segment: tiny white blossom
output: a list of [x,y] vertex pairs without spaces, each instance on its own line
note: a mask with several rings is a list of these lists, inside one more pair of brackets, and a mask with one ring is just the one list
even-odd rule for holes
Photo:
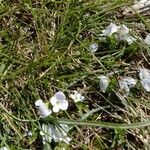
[[104,36],[110,36],[114,33],[116,33],[120,27],[115,25],[116,24],[110,23],[110,25],[104,30],[103,30],[101,35]]
[[94,43],[90,45],[89,48],[90,52],[93,53],[97,51],[98,49],[98,44],[96,43]]
[[148,78],[141,80],[141,83],[144,89],[148,92],[150,92],[150,75]]
[[8,150],[8,148],[7,147],[4,147],[0,148],[0,150]]
[[53,112],[49,109],[48,109],[47,105],[40,99],[36,101],[35,102],[35,106],[36,106],[38,110],[38,114],[41,115],[39,116],[43,118],[48,116]]
[[149,77],[150,77],[150,71],[148,69],[142,68],[140,70],[139,76],[141,80],[146,79]]
[[74,94],[70,94],[70,96],[74,101],[75,103],[80,102],[82,102],[83,101],[85,97],[81,95],[78,91],[74,91]]
[[106,76],[102,75],[98,78],[100,78],[100,83],[99,83],[101,91],[102,91],[104,94],[110,82],[110,79]]
[[117,37],[119,41],[126,41],[129,43],[127,44],[132,44],[136,39],[129,35],[129,28],[127,28],[124,24],[122,25],[121,25],[117,32]]
[[53,107],[53,112],[57,113],[58,112],[61,110],[67,110],[68,106],[68,101],[67,101],[65,96],[64,93],[60,92],[58,92],[52,97],[51,97],[50,101]]
[[117,32],[119,32],[117,33],[121,36],[125,35],[129,33],[129,28],[127,28],[124,24],[120,26]]
[[60,124],[60,126],[56,126],[49,124],[45,125],[44,123],[42,126],[42,130],[40,131],[40,135],[41,135],[43,139],[43,143],[46,144],[48,142],[50,143],[52,139],[56,142],[60,142],[63,141],[68,144],[69,144],[69,143],[71,140],[70,136],[69,138],[67,134],[69,132],[69,128],[68,125]]
[[141,80],[141,83],[144,89],[148,92],[150,92],[150,70],[143,68],[141,68],[140,71],[139,76]]
[[119,85],[121,89],[126,91],[127,95],[128,95],[130,91],[130,87],[131,88],[135,86],[137,81],[131,77],[127,77],[123,78],[123,79],[118,81],[119,83]]
[[144,41],[146,44],[150,44],[150,33],[149,33],[144,40]]

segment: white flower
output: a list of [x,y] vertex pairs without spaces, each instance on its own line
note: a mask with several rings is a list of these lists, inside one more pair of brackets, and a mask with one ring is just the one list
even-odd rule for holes
[[105,93],[106,90],[110,82],[110,79],[106,76],[102,75],[98,78],[100,78],[100,82],[99,85],[100,83],[100,88],[103,93]]
[[43,118],[48,116],[53,112],[49,109],[48,109],[47,105],[40,99],[36,101],[35,102],[35,106],[36,106],[38,110],[38,114],[41,115],[39,116]]
[[102,31],[102,35],[105,36],[111,36],[112,34],[117,32],[119,28],[119,26],[114,25],[116,24],[111,23],[106,29]]
[[117,37],[119,41],[126,41],[129,43],[127,44],[132,44],[136,39],[129,35],[129,28],[127,28],[124,24],[122,25],[121,25],[117,32]]
[[136,84],[136,80],[131,77],[127,77],[123,78],[123,79],[118,81],[119,83],[119,85],[121,89],[126,91],[127,95],[129,94],[130,90],[130,88],[134,87]]
[[116,24],[111,23],[105,30],[103,30],[101,35],[104,36],[111,36],[112,34],[117,32],[120,27],[115,25]]
[[144,40],[144,41],[146,44],[150,44],[150,33],[149,33]]
[[97,51],[98,49],[98,44],[96,43],[94,43],[90,45],[89,48],[90,52],[93,53]]
[[80,102],[82,102],[83,101],[85,97],[81,95],[78,91],[74,91],[74,94],[70,94],[70,96],[74,101],[75,103]]
[[144,68],[140,69],[140,71],[139,76],[141,80],[141,83],[144,89],[148,92],[150,92],[150,71],[147,69]]
[[60,111],[58,110],[67,110],[68,106],[68,101],[67,101],[65,96],[64,93],[60,92],[58,92],[52,97],[51,97],[50,101],[53,107],[53,112],[55,112],[56,113]]
[[8,148],[7,147],[4,147],[0,148],[0,150],[8,150]]
[[67,134],[69,131],[69,127],[67,125],[61,124],[59,125],[61,126],[56,126],[49,124],[47,125],[43,124],[42,126],[42,130],[40,131],[40,135],[41,135],[43,139],[43,143],[46,144],[47,142],[50,143],[52,139],[56,142],[60,142],[63,141],[68,144],[69,144],[69,143],[71,140],[72,139],[68,137]]
[[139,76],[141,80],[146,79],[149,77],[150,77],[150,71],[148,69],[142,68],[140,70]]
[[147,78],[142,80],[141,79],[141,83],[144,89],[148,92],[150,92],[150,77]]

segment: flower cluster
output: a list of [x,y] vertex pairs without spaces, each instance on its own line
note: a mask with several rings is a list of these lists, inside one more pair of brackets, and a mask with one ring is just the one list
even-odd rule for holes
[[[49,108],[48,107],[44,102],[40,99],[36,101],[35,102],[35,106],[36,106],[38,110],[38,114],[43,118],[48,116],[52,114],[52,112],[53,110],[54,113],[60,112],[58,111],[62,110],[63,111],[68,109],[68,104],[69,106],[68,100],[67,102],[66,97],[64,93],[60,91],[58,92],[57,92],[50,98],[50,102],[53,108],[52,109],[52,111]],[[81,95],[78,91],[74,91],[74,94],[71,94],[70,96],[74,101],[75,103],[80,102],[82,102],[84,100],[84,96]]]
[[[120,89],[125,91],[127,95],[128,95],[130,91],[130,87],[131,88],[135,86],[137,82],[138,81],[131,77],[126,77],[124,78],[123,78],[119,80],[118,81],[120,88]],[[143,68],[139,70],[141,71],[140,72],[139,75],[141,84],[146,91],[149,92],[150,92],[150,71],[148,69]],[[103,93],[105,93],[106,90],[110,82],[110,81],[109,77],[101,75],[100,78],[100,88]]]
[[[112,23],[109,23],[111,24],[107,26],[106,29],[102,30],[102,34],[99,35],[102,37],[108,37],[113,35],[114,33],[117,40],[117,41],[121,42],[119,41],[126,41],[129,45],[136,41],[136,38],[135,38],[130,35],[129,34],[130,29],[126,26],[123,24],[119,26],[116,25]],[[96,52],[98,50],[99,46],[97,43],[92,43],[89,47],[89,51],[92,53]],[[149,32],[144,40],[145,43],[149,45],[150,43],[150,34]]]
[[[130,44],[131,44],[135,41],[137,40],[133,37],[129,35],[129,33],[130,29],[128,28],[123,24],[119,26],[115,25],[116,24],[111,23],[106,29],[101,32],[103,33],[99,35],[107,37],[105,36],[112,36],[115,32],[117,40],[120,41],[127,41],[129,45]],[[149,33],[144,40],[144,41],[146,44],[150,44],[150,33]]]
[[[66,98],[65,94],[63,92],[59,91],[60,92],[56,92],[50,99],[50,102],[52,109],[51,111],[46,104],[40,99],[35,102],[35,106],[36,106],[38,110],[38,114],[43,118],[48,116],[52,114],[52,110],[54,113],[58,113],[59,111],[63,111],[68,109],[69,103]],[[40,133],[43,139],[43,142],[44,144],[48,142],[50,143],[53,139],[54,142],[60,142],[62,141],[68,144],[71,140],[71,138],[67,136],[68,131],[69,133],[69,128],[67,125],[61,124],[58,126],[50,124],[42,124],[41,130]],[[130,91],[130,89],[134,87],[136,85],[137,81],[137,80],[131,77],[125,77],[118,80],[118,83],[121,90],[125,91],[126,95],[129,95]],[[141,68],[139,72],[139,76],[141,84],[146,91],[149,92],[150,92],[150,72],[148,69],[142,68]],[[105,93],[110,83],[110,78],[108,77],[112,74],[110,74],[107,76],[102,75],[99,77],[100,79],[99,85],[102,92]],[[73,92],[70,96],[75,103],[82,102],[84,101],[85,97],[81,95],[82,94],[78,91],[73,91]]]
[[[52,114],[52,112],[53,111],[55,113],[59,112],[61,110],[67,110],[69,104],[64,93],[60,91],[56,93],[50,98],[50,102],[52,107],[52,111],[51,111],[45,103],[40,99],[36,101],[35,102],[35,106],[36,106],[38,110],[38,114],[43,118],[48,116]],[[43,139],[43,143],[46,144],[48,141],[50,144],[51,140],[52,140],[56,142],[60,142],[62,141],[66,143],[69,143],[71,140],[72,139],[68,137],[67,134],[69,130],[69,127],[66,125],[60,124],[60,126],[58,127],[50,124],[46,125],[47,124],[42,124],[42,127],[40,133]],[[71,94],[70,96],[74,101],[76,103],[84,100],[84,96],[81,95],[78,91],[74,91],[74,94]]]
[[118,41],[126,41],[129,43],[127,44],[132,44],[136,39],[129,35],[129,28],[127,28],[124,24],[119,26],[114,25],[116,24],[111,23],[104,31],[103,29],[101,36],[106,36],[104,37],[108,36],[112,36],[115,32],[116,33],[116,37]]

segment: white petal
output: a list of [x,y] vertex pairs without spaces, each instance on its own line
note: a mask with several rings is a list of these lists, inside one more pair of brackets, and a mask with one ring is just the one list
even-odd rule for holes
[[100,78],[100,88],[103,93],[105,93],[106,90],[110,82],[110,79],[108,77],[101,75]]
[[64,93],[60,91],[61,92],[58,92],[53,96],[57,98],[55,99],[61,100],[65,100],[66,97]]
[[139,76],[141,80],[145,79],[149,77],[150,77],[150,71],[147,69],[144,68],[140,69],[140,71]]
[[38,112],[41,117],[43,117],[43,118],[48,116],[52,113],[51,110],[46,107],[46,106],[47,105],[38,107]]
[[98,49],[98,44],[96,43],[94,43],[90,45],[89,48],[90,52],[93,53],[97,51]]
[[70,96],[74,101],[76,97],[75,98],[75,94],[70,94]]
[[55,113],[59,112],[60,108],[59,105],[55,105],[53,108],[53,112],[55,112]]
[[63,100],[60,104],[60,106],[59,106],[61,110],[67,110],[68,106],[68,101],[67,100]]
[[111,36],[112,34],[117,32],[120,27],[115,25],[116,24],[111,23],[106,29],[102,31],[102,35],[105,36]]
[[147,78],[142,80],[141,79],[141,83],[144,89],[148,92],[150,92],[150,77]]
[[119,82],[119,84],[120,88],[125,90],[128,91],[129,91],[129,87],[128,87],[127,83],[122,80],[117,81]]
[[126,77],[122,80],[130,87],[128,88],[133,87],[135,86],[137,81],[133,78],[131,77]]
[[35,102],[35,106],[37,106],[37,107],[45,105],[43,101],[40,99],[36,101]]
[[149,33],[144,40],[144,41],[146,44],[150,44],[150,33]]
[[57,99],[54,95],[52,98],[51,96],[50,102],[52,105],[53,106],[57,105],[58,100]]

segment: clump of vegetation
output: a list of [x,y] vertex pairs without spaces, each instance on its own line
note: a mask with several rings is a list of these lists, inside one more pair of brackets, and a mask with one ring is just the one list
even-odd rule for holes
[[149,50],[150,46],[149,25],[149,15],[135,12],[131,14],[124,14],[125,10],[134,3],[130,0],[118,0],[114,1],[106,0],[99,1],[83,0],[16,0],[11,1],[7,0],[1,0],[0,3],[0,102],[0,145],[3,149],[18,150],[30,149],[35,150],[43,149],[48,150],[53,149],[57,150],[82,149],[92,150],[105,149],[150,149],[149,116],[150,104],[149,100],[150,84],[150,77]]

